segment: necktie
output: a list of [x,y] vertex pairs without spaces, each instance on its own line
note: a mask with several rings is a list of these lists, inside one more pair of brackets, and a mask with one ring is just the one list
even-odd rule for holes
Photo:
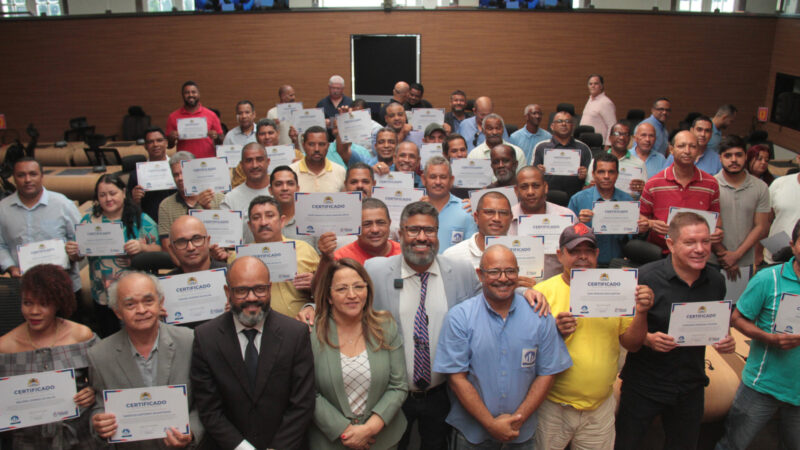
[[431,381],[430,350],[429,346],[428,323],[428,318],[425,306],[427,283],[430,272],[424,272],[417,275],[421,277],[420,302],[414,320],[414,361],[413,380],[417,387],[423,390],[429,386]]
[[241,332],[247,337],[248,341],[245,351],[245,362],[251,390],[254,389],[257,375],[258,359],[258,352],[255,346],[254,340],[258,332],[256,329],[246,329]]

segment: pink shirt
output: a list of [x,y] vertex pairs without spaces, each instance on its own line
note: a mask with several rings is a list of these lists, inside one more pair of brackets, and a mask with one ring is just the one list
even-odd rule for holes
[[583,110],[580,125],[594,126],[595,132],[602,135],[604,144],[609,146],[608,139],[611,129],[616,122],[615,107],[614,103],[606,96],[604,92],[602,92],[594,98],[590,96]]
[[[197,112],[189,113],[184,106],[173,112],[168,116],[166,128],[167,136],[177,129],[177,119],[192,118],[206,117],[207,125],[209,130],[215,130],[221,136],[224,134],[218,117],[214,112],[198,104]],[[198,158],[214,157],[216,154],[215,142],[209,137],[200,139],[178,140],[177,147],[177,151],[187,151],[193,154]]]

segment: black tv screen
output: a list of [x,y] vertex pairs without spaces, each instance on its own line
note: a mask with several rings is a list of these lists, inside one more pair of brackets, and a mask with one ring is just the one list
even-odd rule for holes
[[777,73],[776,76],[771,117],[771,122],[800,131],[800,77],[781,73]]

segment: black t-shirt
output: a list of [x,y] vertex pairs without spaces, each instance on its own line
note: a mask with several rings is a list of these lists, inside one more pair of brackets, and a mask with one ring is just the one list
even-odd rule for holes
[[[146,191],[142,199],[140,204],[142,211],[148,215],[154,221],[158,224],[158,212],[161,201],[178,191],[174,189],[170,190]],[[130,172],[127,185],[128,195],[132,197],[132,190],[138,183],[138,176],[136,170]]]

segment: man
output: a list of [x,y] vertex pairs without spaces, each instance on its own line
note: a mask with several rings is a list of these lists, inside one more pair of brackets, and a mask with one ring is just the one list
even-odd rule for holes
[[[655,293],[654,303],[647,315],[648,331],[642,348],[635,352],[629,352],[620,375],[623,381],[616,425],[616,450],[642,449],[642,441],[653,419],[660,414],[665,436],[665,448],[692,449],[696,447],[704,408],[704,388],[708,380],[705,374],[705,346],[678,347],[673,336],[667,334],[673,303],[718,300],[725,298],[725,282],[720,273],[706,266],[711,244],[709,227],[705,219],[694,213],[678,213],[669,226],[667,244],[671,253],[668,257],[642,266],[639,270],[639,283],[650,287]],[[732,353],[736,342],[728,335],[712,346],[718,353]]]
[[[291,124],[287,123],[280,123],[278,116],[277,106],[273,106],[267,113],[266,117],[275,121],[278,125],[279,137],[279,145],[292,145],[292,140],[289,135]],[[279,103],[292,103],[296,102],[296,94],[294,88],[290,85],[286,84],[280,86],[278,91],[279,99]]]
[[406,100],[403,104],[405,110],[409,111],[415,108],[433,108],[432,104],[426,100],[423,99],[424,90],[424,86],[419,83],[410,83],[407,95]]
[[727,130],[730,125],[735,121],[738,110],[733,104],[725,104],[720,106],[712,119],[712,134],[707,147],[714,152],[719,153],[719,145],[722,138],[722,131]]
[[542,108],[537,104],[529,104],[524,108],[525,126],[511,134],[510,139],[511,143],[519,147],[523,150],[525,157],[522,166],[526,165],[532,161],[533,150],[538,143],[545,140],[551,139],[552,135],[546,130],[539,127],[543,116]]
[[476,270],[482,285],[482,293],[455,306],[448,312],[439,340],[438,352],[435,359],[434,370],[448,375],[448,384],[455,395],[446,421],[454,427],[452,449],[487,448],[531,448],[537,421],[536,413],[552,384],[555,376],[572,366],[570,358],[551,318],[538,316],[514,290],[519,271],[514,253],[502,246],[496,245],[488,248]]
[[347,169],[345,177],[345,185],[343,190],[347,192],[358,191],[362,192],[362,198],[371,198],[373,189],[375,187],[376,183],[373,169],[368,165],[364,163],[355,163]]
[[563,267],[562,273],[537,284],[534,288],[544,294],[552,304],[558,330],[565,342],[573,363],[571,367],[557,376],[539,410],[539,422],[535,437],[538,449],[565,449],[571,441],[572,448],[613,450],[615,438],[614,425],[616,402],[613,396],[613,387],[617,374],[621,346],[630,351],[639,351],[647,332],[647,312],[652,305],[653,291],[646,286],[636,286],[635,317],[579,318],[572,315],[570,307],[570,285],[572,269],[597,269],[598,254],[602,254],[593,231],[582,222],[564,229],[560,235],[557,255]]
[[447,134],[447,133],[443,126],[435,123],[430,123],[426,128],[424,132],[423,143],[443,143]]
[[656,140],[656,134],[655,127],[650,123],[646,122],[642,122],[635,128],[634,145],[630,151],[631,155],[636,157],[644,163],[646,171],[645,175],[647,181],[663,169],[666,159],[662,154],[652,150]]
[[327,132],[319,126],[311,126],[303,133],[303,146],[305,153],[304,158],[291,164],[290,168],[298,175],[298,184],[301,192],[340,192],[344,184],[345,168],[326,159],[328,149]]
[[[569,200],[568,208],[577,215],[580,222],[584,223],[588,227],[592,227],[594,202],[613,201],[633,201],[632,196],[614,187],[618,177],[619,163],[614,155],[607,153],[601,153],[593,161],[593,176],[595,185],[577,193]],[[611,259],[623,257],[622,248],[632,236],[621,234],[601,234],[597,239],[597,246],[599,250],[598,262],[601,267],[607,267]],[[647,220],[639,218],[639,233],[647,232]]]
[[220,192],[216,193],[209,189],[195,195],[189,196],[185,195],[182,173],[182,161],[188,161],[196,158],[193,154],[183,151],[178,151],[169,160],[170,169],[177,188],[176,192],[162,201],[159,206],[159,213],[158,232],[163,251],[169,251],[170,238],[169,236],[172,225],[177,219],[188,214],[190,209],[219,209],[226,195]]
[[279,203],[271,197],[263,196],[257,196],[251,201],[248,211],[248,226],[256,243],[261,244],[276,242],[294,242],[297,262],[297,274],[292,281],[271,282],[270,305],[273,310],[289,317],[295,317],[304,304],[311,301],[311,281],[319,263],[320,259],[313,247],[306,242],[284,237],[281,232],[286,218],[281,212]]
[[420,166],[420,156],[418,146],[412,142],[406,141],[399,143],[396,148],[392,166],[390,167],[390,171],[394,171],[413,174],[414,180],[414,187],[420,187],[422,182],[418,173]]
[[[239,211],[243,212],[243,220],[247,222],[247,217],[245,213],[248,209],[250,201],[257,196],[262,195],[268,195],[269,191],[269,183],[270,179],[266,169],[269,167],[269,159],[265,148],[260,144],[258,142],[246,144],[242,151],[241,166],[245,174],[245,182],[226,193],[220,209]],[[245,226],[243,238],[245,242],[252,242],[252,237],[249,232],[249,229]]]
[[327,262],[344,258],[351,258],[363,265],[368,259],[379,256],[386,257],[397,255],[401,253],[400,243],[389,239],[391,223],[388,208],[380,199],[368,198],[362,201],[361,222],[361,233],[355,241],[336,249],[336,236],[332,233],[326,233],[320,239],[319,244],[323,259]]
[[659,97],[653,104],[651,110],[651,115],[643,121],[640,125],[645,123],[649,124],[654,128],[655,134],[655,141],[653,145],[653,151],[666,157],[667,151],[669,144],[669,132],[666,127],[666,123],[671,113],[671,101],[665,97]]
[[285,218],[284,225],[282,229],[282,235],[292,239],[304,241],[314,248],[316,245],[316,240],[314,236],[302,235],[297,234],[297,230],[295,216],[295,193],[299,191],[298,178],[296,173],[288,166],[277,166],[270,176],[269,195],[278,202],[281,213]]
[[[536,167],[526,165],[517,175],[517,182],[515,190],[519,203],[512,208],[513,219],[508,234],[517,235],[517,228],[520,215],[544,214],[551,215],[566,215],[572,217],[572,223],[577,223],[577,216],[568,208],[546,201],[548,190],[548,185],[542,171]],[[545,254],[543,275],[540,281],[561,273],[562,267],[555,254]]]
[[[398,81],[394,86],[392,92],[392,96],[389,100],[389,102],[382,107],[379,115],[386,125],[389,126],[388,119],[386,119],[387,112],[387,108],[391,105],[395,103],[400,104],[398,105],[403,106],[406,101],[408,97],[408,93],[410,88],[409,84],[403,81]],[[402,110],[405,111],[405,108]]]
[[614,103],[608,98],[604,91],[604,80],[602,76],[598,74],[593,74],[588,77],[587,83],[590,96],[582,112],[580,125],[586,125],[594,127],[594,132],[603,136],[603,144],[608,146],[610,129],[617,121]]
[[253,103],[248,100],[242,100],[237,103],[235,113],[238,124],[238,126],[228,131],[223,142],[224,145],[232,145],[243,146],[251,142],[256,142],[256,131],[255,124],[256,112],[254,108]]
[[[784,232],[789,236],[793,226],[800,218],[800,208],[797,201],[800,196],[800,174],[789,174],[777,178],[770,184],[769,189],[771,204],[770,224],[769,238]],[[764,261],[770,264],[774,262],[772,253],[765,248],[763,254]],[[800,163],[800,156],[798,156],[795,162]]]
[[313,363],[308,328],[302,324],[270,310],[270,285],[269,270],[261,260],[253,257],[243,257],[235,260],[228,271],[225,290],[231,310],[196,328],[192,356],[191,377],[200,416],[206,431],[204,439],[200,444],[200,449],[301,449],[307,447],[306,432],[313,417],[315,397]]
[[395,131],[398,142],[409,141],[413,142],[419,147],[422,142],[423,132],[419,131],[413,131],[411,124],[407,123],[407,117],[405,111],[400,103],[391,103],[385,106],[385,117],[386,127]]
[[[466,139],[468,151],[470,151],[482,143],[487,139],[483,129],[483,122],[486,117],[493,112],[493,102],[491,98],[484,96],[476,98],[474,108],[475,114],[473,117],[467,118],[462,121],[459,127],[456,131]],[[503,141],[507,141],[509,137],[506,130],[504,128],[502,136]]]
[[[698,143],[698,155],[695,161],[695,165],[699,169],[712,176],[718,174],[722,167],[718,153],[709,149],[707,145],[711,136],[712,130],[712,121],[706,116],[698,116],[693,122],[690,131],[696,136]],[[672,153],[667,159],[665,165],[671,165],[674,159]]]
[[784,333],[773,331],[776,316],[783,294],[800,295],[800,220],[792,229],[791,240],[792,258],[788,262],[760,270],[750,282],[734,308],[731,325],[752,340],[741,382],[726,420],[726,431],[721,441],[716,445],[716,450],[746,449],[757,433],[780,411],[779,433],[786,448],[798,448],[800,441],[797,425],[797,419],[800,412],[800,384],[797,375],[800,370],[800,335],[798,330]]
[[210,237],[203,223],[196,217],[185,215],[174,221],[170,229],[168,250],[173,259],[177,262],[177,268],[171,271],[169,275],[183,274],[227,267],[226,261],[227,253],[224,248],[220,248],[218,244],[210,245]]
[[492,148],[490,152],[490,157],[491,167],[494,175],[495,181],[487,186],[487,188],[492,188],[510,186],[516,185],[516,174],[519,165],[514,148],[510,145],[506,144],[500,144]]
[[398,141],[397,137],[397,133],[393,128],[386,127],[378,130],[375,134],[375,140],[374,147],[375,159],[371,160],[370,163],[377,174],[385,174],[389,172],[389,168],[393,163],[394,156],[397,146]]
[[[260,119],[255,126],[256,130],[256,142],[265,148],[279,145],[279,125],[275,119]],[[241,161],[234,169],[232,173],[232,178],[231,182],[234,189],[246,181],[246,176]],[[304,154],[296,148],[294,150],[295,154],[294,161],[301,159]],[[293,130],[292,135],[296,141],[297,137]],[[269,163],[265,172],[269,175]]]
[[[62,194],[49,191],[43,187],[43,172],[40,164],[31,157],[22,157],[13,165],[13,178],[17,191],[0,201],[0,239],[0,269],[16,279],[22,276],[17,250],[20,245],[55,239],[61,239],[67,242],[75,240],[75,225],[81,221],[81,215],[74,203]],[[81,280],[77,263],[72,262],[69,269],[79,307],[83,303],[78,293],[81,288]]]
[[[142,211],[158,223],[159,219],[159,205],[166,198],[176,193],[174,189],[151,191],[146,191],[138,182],[138,175],[136,170],[132,170],[129,175],[127,185],[127,189],[131,196],[132,201],[141,207]],[[167,140],[164,131],[156,127],[151,127],[146,130],[145,135],[145,149],[147,153],[148,161],[166,161]]]
[[442,143],[443,145],[443,155],[448,161],[452,161],[452,159],[467,158],[468,152],[465,138],[457,133],[451,133],[445,137]]
[[191,351],[193,340],[193,331],[187,328],[168,325],[160,321],[159,314],[164,302],[164,296],[156,278],[151,275],[133,271],[126,271],[108,288],[108,304],[123,324],[122,329],[89,349],[89,378],[96,399],[91,411],[92,428],[95,435],[105,441],[117,432],[118,424],[115,415],[104,411],[104,389],[124,389],[184,384],[187,388],[190,434],[184,435],[175,427],[166,428],[166,437],[162,440],[149,440],[126,443],[120,446],[129,449],[142,449],[184,447],[201,441],[204,435],[204,427],[200,420],[190,377]]
[[[517,161],[525,161],[525,156],[523,150],[504,139],[505,125],[502,117],[493,113],[485,116],[482,122],[482,129],[485,136],[485,141],[481,144],[469,151],[468,158],[475,159],[490,159],[490,153],[493,148],[499,145],[507,145],[513,149]],[[521,169],[522,165],[517,168]]]
[[[681,131],[674,137],[672,154],[675,156],[674,163],[668,166],[650,179],[645,185],[640,201],[640,216],[649,220],[647,228],[651,230],[647,240],[665,249],[669,249],[664,238],[668,228],[668,220],[670,207],[683,207],[720,213],[719,186],[716,179],[694,166],[698,151],[697,138],[689,131]],[[716,229],[710,237],[714,243],[720,243],[723,233],[719,216]]]
[[545,151],[557,149],[574,149],[580,151],[580,161],[577,175],[546,175],[546,179],[551,189],[560,190],[566,192],[569,198],[583,188],[592,156],[591,150],[583,143],[577,140],[573,136],[574,123],[573,114],[567,110],[561,110],[555,114],[551,126],[552,136],[550,140],[543,141],[535,146],[532,164],[545,172],[544,159]]
[[446,112],[445,115],[444,122],[448,124],[453,132],[458,132],[461,123],[466,119],[473,116],[473,113],[465,110],[466,104],[466,95],[464,91],[460,90],[454,90],[450,96],[450,111]]
[[[610,145],[608,152],[616,157],[619,163],[619,172],[628,171],[635,173],[641,172],[641,177],[632,179],[627,188],[630,195],[635,198],[639,198],[641,194],[647,175],[647,170],[644,162],[627,149],[631,139],[630,128],[626,122],[618,122],[613,125],[609,134],[609,141]],[[587,175],[588,185],[592,185],[594,182],[592,173]],[[645,127],[649,127],[648,123]]]
[[352,106],[352,99],[344,94],[344,79],[339,75],[334,75],[329,78],[328,85],[329,95],[320,100],[315,107],[319,108],[323,108],[325,117],[327,122],[338,114],[338,108],[344,106]]
[[746,165],[745,143],[740,137],[733,135],[724,136],[719,145],[719,153],[723,169],[715,176],[720,188],[720,214],[726,229],[721,243],[712,247],[714,253],[710,261],[724,267],[728,280],[735,281],[741,276],[740,268],[748,272],[754,261],[754,246],[767,235],[769,228],[770,196],[767,184],[747,172]]
[[486,245],[486,236],[505,236],[508,232],[512,217],[510,202],[502,193],[491,191],[482,196],[479,200],[473,215],[478,231],[470,238],[465,239],[459,243],[452,246],[443,252],[443,256],[470,262],[475,269],[479,267]]
[[454,181],[449,161],[441,157],[433,157],[428,162],[422,176],[423,185],[426,189],[427,201],[437,210],[439,226],[437,234],[437,241],[439,245],[439,253],[443,253],[448,248],[470,237],[478,231],[475,222],[468,212],[463,209],[461,200],[450,192]]
[[[346,169],[352,164],[361,163],[369,163],[373,158],[372,154],[368,150],[357,143],[351,142],[343,142],[338,131],[338,116],[330,119],[331,128],[331,132],[334,137],[334,141],[330,143],[326,154],[326,158]],[[342,113],[350,112],[348,107],[342,107]]]
[[[186,81],[181,89],[184,105],[170,114],[167,120],[166,131],[170,149],[177,143],[177,151],[187,151],[199,158],[212,157],[216,156],[216,144],[221,144],[223,139],[223,131],[218,117],[214,112],[200,104],[200,93],[198,85],[192,81]],[[207,137],[187,139],[180,139],[178,131],[178,121],[186,119],[205,119],[208,131]]]

